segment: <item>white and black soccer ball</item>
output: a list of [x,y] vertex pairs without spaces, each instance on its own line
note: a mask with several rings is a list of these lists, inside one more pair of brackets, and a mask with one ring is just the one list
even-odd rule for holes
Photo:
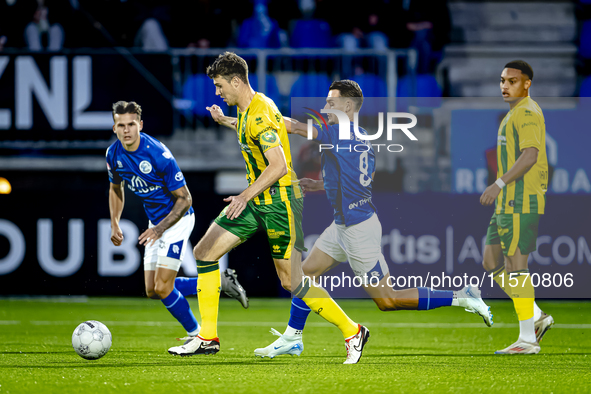
[[110,349],[112,342],[112,336],[108,328],[101,322],[91,320],[80,324],[74,331],[72,335],[72,345],[77,354],[83,358],[89,360],[96,360],[104,356]]

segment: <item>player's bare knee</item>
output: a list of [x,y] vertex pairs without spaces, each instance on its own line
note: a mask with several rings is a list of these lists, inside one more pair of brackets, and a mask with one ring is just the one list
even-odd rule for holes
[[157,294],[153,288],[147,288],[146,286],[146,294],[147,298],[154,299],[160,299],[160,298]]
[[158,296],[159,299],[163,299],[169,296],[172,291],[174,286],[168,283],[160,281],[156,281],[154,289],[154,293]]

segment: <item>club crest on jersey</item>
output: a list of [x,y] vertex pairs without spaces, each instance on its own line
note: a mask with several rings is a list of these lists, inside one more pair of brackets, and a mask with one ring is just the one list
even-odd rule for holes
[[273,132],[265,132],[261,137],[263,141],[267,142],[272,144],[272,143],[276,142],[277,138],[276,134]]
[[152,170],[152,166],[148,161],[144,160],[145,161],[140,162],[139,167],[140,171],[145,174],[149,174]]

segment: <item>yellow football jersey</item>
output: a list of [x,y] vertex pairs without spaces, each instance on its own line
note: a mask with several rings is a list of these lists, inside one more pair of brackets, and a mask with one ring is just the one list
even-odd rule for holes
[[508,184],[503,188],[496,201],[496,214],[529,213],[543,214],[545,207],[545,194],[548,187],[548,164],[546,152],[545,133],[545,123],[542,111],[538,104],[528,96],[519,102],[514,108],[510,110],[503,120],[498,130],[497,153],[498,177],[504,175],[514,164],[525,148],[532,147],[539,149],[537,161],[525,175]]
[[288,173],[282,177],[270,187],[252,200],[258,205],[267,205],[279,201],[287,201],[293,198],[302,198],[302,193],[292,163],[289,140],[283,117],[273,101],[261,93],[257,92],[248,107],[242,112],[238,111],[237,135],[246,166],[248,185],[253,184],[267,166],[268,162],[264,154],[267,150],[281,145],[287,163]]

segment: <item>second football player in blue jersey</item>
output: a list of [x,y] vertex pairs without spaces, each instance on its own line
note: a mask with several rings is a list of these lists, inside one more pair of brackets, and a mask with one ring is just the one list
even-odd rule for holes
[[[382,311],[405,310],[426,310],[444,306],[461,306],[470,312],[479,314],[489,326],[493,323],[489,308],[480,297],[478,289],[467,287],[460,291],[436,291],[425,287],[400,290],[395,290],[388,284],[390,273],[381,250],[382,227],[377,215],[377,210],[372,201],[372,187],[375,168],[375,155],[370,141],[357,137],[353,130],[355,113],[359,112],[363,103],[363,94],[357,82],[346,80],[333,82],[330,87],[325,106],[326,110],[337,110],[348,117],[350,130],[345,139],[339,139],[340,124],[339,119],[335,113],[328,113],[328,124],[315,125],[312,131],[313,139],[329,149],[321,149],[323,179],[318,181],[310,179],[300,179],[300,185],[305,191],[324,190],[334,210],[334,221],[320,236],[303,264],[304,274],[310,277],[319,277],[342,262],[348,261],[355,275],[361,278],[365,290]],[[310,310],[301,300],[294,298],[292,302],[291,314],[287,329],[283,335],[273,329],[273,332],[281,337],[267,347],[255,350],[255,355],[263,357],[274,357],[281,354],[300,354],[303,350],[302,332]],[[306,124],[284,117],[288,132],[307,137],[308,132]],[[365,129],[358,127],[359,134],[367,135]]]

